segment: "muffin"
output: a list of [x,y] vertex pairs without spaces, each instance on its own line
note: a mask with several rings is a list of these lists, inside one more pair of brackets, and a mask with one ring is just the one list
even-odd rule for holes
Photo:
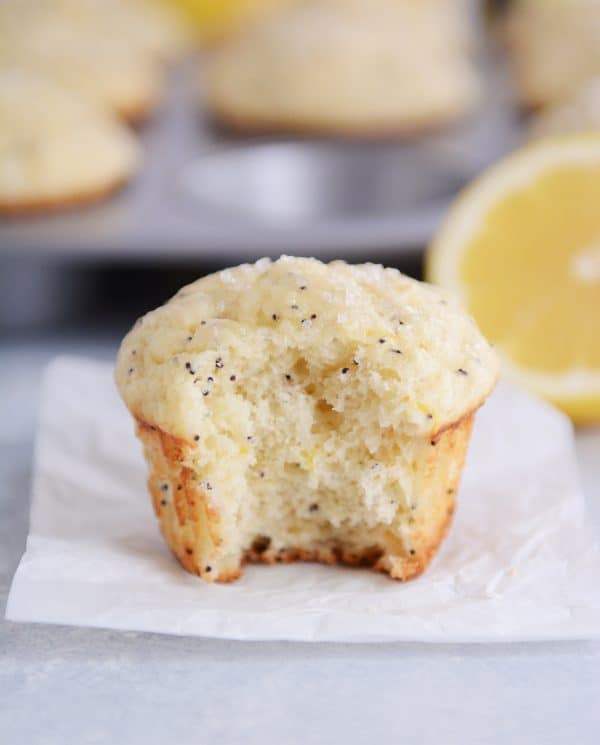
[[[97,8],[101,7],[108,14],[109,9],[113,19],[112,28],[123,29],[128,39],[133,37],[143,50],[156,55],[160,59],[167,62],[175,60],[188,50],[190,43],[184,24],[169,4],[158,0],[103,0],[86,0]],[[68,0],[79,4],[81,0]]]
[[205,77],[207,105],[217,121],[229,128],[242,131],[283,131],[356,137],[403,135],[446,124],[460,118],[472,109],[477,98],[478,84],[465,36],[468,17],[462,5],[429,0],[322,0],[296,5],[256,22],[215,49],[207,59]]
[[[35,5],[37,12],[43,11],[50,12],[86,35],[95,35],[100,37],[117,35],[127,40],[127,44],[145,53],[149,53],[164,61],[170,61],[185,51],[187,43],[182,24],[166,3],[152,0],[36,0]],[[18,1],[21,5],[24,0],[9,0],[9,2]]]
[[184,567],[208,581],[230,581],[240,576],[245,561],[273,563],[306,560],[369,566],[404,581],[424,571],[448,529],[475,411],[494,387],[497,375],[496,356],[471,319],[435,289],[377,265],[324,264],[314,259],[283,257],[276,262],[264,259],[200,279],[182,290],[165,305],[140,319],[123,341],[117,358],[116,379],[121,396],[134,418],[149,468],[149,489],[164,539]]
[[519,99],[524,106],[534,108],[550,104],[568,95],[587,79],[600,73],[600,0],[517,0],[513,5],[506,23],[505,35],[510,56],[511,65]]
[[0,16],[0,69],[18,67],[49,77],[74,93],[116,114],[125,121],[136,123],[147,118],[157,107],[161,99],[164,85],[164,75],[160,64],[153,55],[140,49],[132,40],[118,34],[102,34],[99,29],[86,28],[84,24],[77,24],[65,13],[51,12],[52,3],[32,4],[25,2],[23,7],[9,3]]
[[530,124],[529,134],[533,138],[561,134],[591,131],[600,129],[600,76],[588,80],[570,94],[554,104],[545,107],[534,115]]
[[106,112],[73,95],[52,81],[22,70],[0,70],[0,213],[9,214],[60,208],[97,199],[111,192],[131,178],[140,162],[140,147],[131,132]]

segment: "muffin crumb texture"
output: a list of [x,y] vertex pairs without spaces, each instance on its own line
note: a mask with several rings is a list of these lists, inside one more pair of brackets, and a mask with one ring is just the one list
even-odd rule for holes
[[116,376],[121,395],[135,418],[150,470],[149,487],[164,538],[185,568],[212,582],[238,578],[245,561],[276,562],[312,560],[371,566],[401,580],[420,574],[434,554],[449,524],[475,410],[490,392],[498,375],[495,355],[470,318],[435,289],[377,265],[323,264],[315,260],[284,257],[275,262],[266,259],[208,276],[182,289],[170,302],[139,320],[120,347]]

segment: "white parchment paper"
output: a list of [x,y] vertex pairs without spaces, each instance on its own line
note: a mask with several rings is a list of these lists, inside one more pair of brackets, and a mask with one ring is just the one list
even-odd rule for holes
[[6,612],[7,619],[251,640],[282,639],[312,641],[491,641],[600,638],[600,551],[588,527],[576,471],[571,424],[548,405],[502,383],[479,413],[458,498],[458,509],[448,538],[425,575],[404,585],[369,571],[305,564],[248,567],[242,579],[230,585],[208,585],[181,569],[162,542],[145,487],[146,470],[130,417],[116,394],[110,366],[78,358],[59,358],[52,363],[46,375],[35,458],[30,532],[26,550],[12,584]]

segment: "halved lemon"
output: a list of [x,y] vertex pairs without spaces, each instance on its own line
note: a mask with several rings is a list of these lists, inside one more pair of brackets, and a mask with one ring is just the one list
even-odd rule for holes
[[503,358],[505,374],[557,405],[578,422],[600,421],[600,133],[550,138],[519,150],[484,173],[456,201],[429,249],[426,260],[427,279],[456,293]]

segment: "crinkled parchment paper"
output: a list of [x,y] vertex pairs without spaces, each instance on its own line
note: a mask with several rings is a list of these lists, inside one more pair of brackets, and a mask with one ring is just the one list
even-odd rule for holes
[[553,408],[503,383],[479,413],[458,498],[458,508],[450,534],[425,575],[404,585],[369,571],[305,564],[248,567],[242,579],[230,585],[208,585],[182,570],[162,542],[145,485],[146,469],[130,416],[117,397],[110,366],[78,358],[58,358],[46,374],[35,457],[31,523],[26,552],[15,575],[7,607],[8,619],[251,640],[284,639],[314,641],[491,641],[600,638],[600,552],[588,525],[576,469],[571,424]]

